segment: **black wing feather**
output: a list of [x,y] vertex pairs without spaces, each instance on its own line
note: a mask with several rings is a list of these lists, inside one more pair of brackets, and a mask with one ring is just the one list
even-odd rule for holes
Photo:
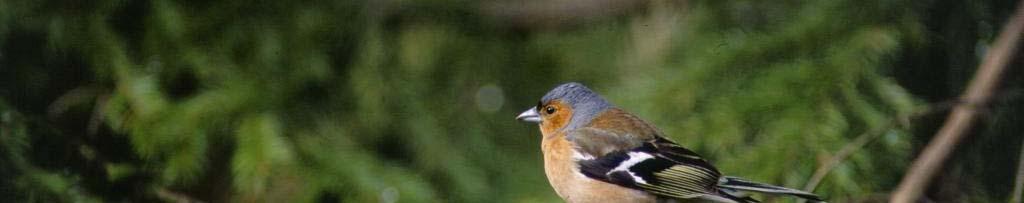
[[656,150],[652,144],[648,143],[629,151],[616,151],[599,158],[590,160],[583,160],[579,162],[581,172],[588,177],[630,188],[641,189],[635,180],[634,175],[648,183],[657,182],[658,180],[654,178],[653,172],[664,170],[677,164],[668,160],[662,159],[652,159],[637,163],[626,171],[611,171],[630,158],[628,152],[652,152]]

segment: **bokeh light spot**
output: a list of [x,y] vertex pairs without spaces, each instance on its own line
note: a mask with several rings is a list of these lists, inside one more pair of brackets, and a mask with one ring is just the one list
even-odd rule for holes
[[475,99],[477,107],[481,112],[489,113],[493,113],[499,110],[503,105],[505,100],[503,92],[501,88],[496,85],[492,84],[488,84],[479,88],[475,96]]

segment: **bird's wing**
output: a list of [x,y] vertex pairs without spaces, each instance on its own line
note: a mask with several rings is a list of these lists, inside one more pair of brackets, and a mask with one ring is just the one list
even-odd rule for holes
[[599,157],[613,152],[636,148],[641,146],[646,141],[643,139],[637,139],[635,135],[620,133],[589,127],[584,127],[568,133],[566,139],[573,143],[576,151],[588,157]]
[[744,202],[740,198],[719,192],[716,186],[721,176],[718,170],[694,152],[661,137],[655,137],[655,139],[643,142],[640,146],[626,150],[615,151],[593,159],[580,160],[579,162],[581,172],[588,177],[630,188],[647,191],[662,196],[687,199],[700,198],[725,202]]

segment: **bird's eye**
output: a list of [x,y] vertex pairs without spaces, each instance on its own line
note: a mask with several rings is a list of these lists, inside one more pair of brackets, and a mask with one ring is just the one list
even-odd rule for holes
[[551,114],[555,112],[557,110],[554,107],[550,106],[549,106],[545,108],[545,112],[548,114]]

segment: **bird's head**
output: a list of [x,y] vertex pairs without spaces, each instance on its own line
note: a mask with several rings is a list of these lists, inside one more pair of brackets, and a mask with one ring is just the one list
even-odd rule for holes
[[550,91],[542,97],[537,106],[528,109],[517,116],[516,119],[522,121],[539,123],[542,133],[547,134],[560,130],[572,130],[587,124],[600,113],[612,107],[612,105],[599,95],[580,83],[572,82],[559,85]]

